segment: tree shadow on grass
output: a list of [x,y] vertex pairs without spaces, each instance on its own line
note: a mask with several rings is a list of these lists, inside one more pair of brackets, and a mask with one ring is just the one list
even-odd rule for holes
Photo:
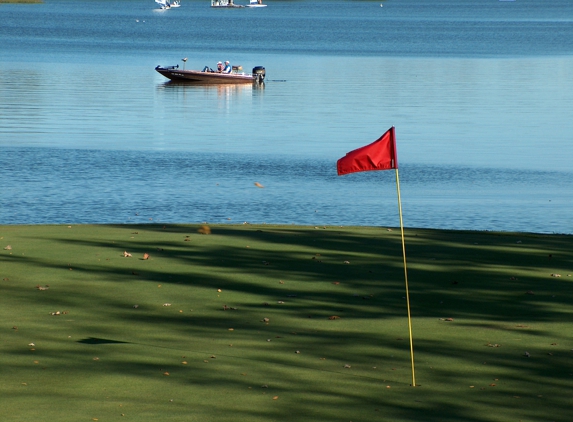
[[[180,386],[199,386],[213,392],[230,391],[241,392],[254,385],[269,384],[276,394],[297,397],[296,411],[279,403],[280,410],[263,405],[264,411],[240,409],[245,420],[265,414],[275,420],[292,420],[294,411],[299,419],[353,420],[352,409],[380,409],[392,420],[465,421],[493,420],[484,411],[527,419],[543,419],[549,407],[552,420],[567,420],[568,402],[565,391],[573,386],[567,371],[567,326],[570,322],[571,285],[562,269],[571,268],[572,237],[438,231],[407,229],[407,245],[415,345],[422,387],[412,392],[392,393],[400,386],[407,388],[409,365],[401,244],[396,230],[352,228],[213,227],[211,235],[197,234],[198,226],[169,226],[102,226],[104,233],[45,237],[61,252],[4,258],[7,264],[17,266],[31,280],[46,271],[58,282],[47,291],[37,292],[21,283],[5,285],[5,293],[33,305],[34,312],[40,306],[67,306],[80,323],[83,345],[124,344],[141,348],[133,352],[132,361],[110,349],[103,362],[107,371],[154,380],[168,359],[155,348],[186,356],[193,371],[179,378],[170,370],[170,381]],[[70,361],[81,359],[83,351],[57,350],[52,357],[66,355]],[[167,296],[158,286],[173,287],[173,307],[161,306]],[[136,257],[151,252],[149,261],[121,257],[124,249]],[[222,411],[231,406],[207,400],[213,408]],[[157,354],[156,362],[148,363],[142,353]],[[36,313],[38,318],[52,318],[44,311]],[[363,421],[375,418],[359,411]],[[94,366],[83,370],[98,372],[103,368]],[[254,381],[241,373],[257,373]],[[224,310],[223,305],[237,307],[236,311]],[[559,270],[562,278],[549,277]],[[512,406],[507,400],[522,400]],[[331,413],[338,403],[339,414]]]

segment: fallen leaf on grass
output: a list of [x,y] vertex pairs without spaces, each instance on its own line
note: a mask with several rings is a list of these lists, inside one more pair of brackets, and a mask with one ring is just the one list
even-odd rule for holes
[[335,315],[331,316],[330,315],[329,320],[341,319],[340,318],[340,317]]
[[274,396],[273,399],[273,400],[277,400],[279,397],[278,396]]
[[148,253],[144,253],[143,258],[143,260],[148,260],[150,256]]
[[199,233],[204,234],[206,235],[211,234],[211,228],[205,225],[198,229],[198,231]]
[[11,245],[6,245],[8,246],[4,247],[4,250],[11,250],[12,249]]
[[170,375],[169,372],[164,372],[163,375],[165,376],[169,376]]
[[37,289],[42,291],[47,290],[49,289],[49,285],[42,286],[38,285],[37,284],[36,289]]

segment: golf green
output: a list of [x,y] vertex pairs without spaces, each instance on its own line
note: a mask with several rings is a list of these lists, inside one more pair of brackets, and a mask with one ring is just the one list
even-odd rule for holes
[[413,388],[402,243],[399,229],[354,227],[312,227],[256,225],[142,225],[0,226],[0,413],[2,421],[250,421],[570,421],[573,398],[573,236],[405,229],[405,239],[413,334],[416,384]]

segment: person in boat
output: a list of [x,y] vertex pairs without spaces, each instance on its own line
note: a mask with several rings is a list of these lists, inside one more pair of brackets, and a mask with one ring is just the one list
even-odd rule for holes
[[217,69],[216,71],[211,68],[207,66],[204,67],[203,72],[208,72],[213,73],[217,72],[218,73],[222,73],[223,71],[223,66],[222,62],[219,61],[217,64]]
[[226,74],[230,74],[232,71],[232,66],[231,66],[229,61],[225,61],[225,66],[222,72],[222,73]]

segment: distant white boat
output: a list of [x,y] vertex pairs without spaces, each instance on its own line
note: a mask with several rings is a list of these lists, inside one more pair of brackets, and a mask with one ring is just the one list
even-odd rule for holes
[[262,0],[250,0],[250,3],[245,7],[267,7],[267,5],[262,3]]
[[246,5],[236,4],[235,5],[234,0],[211,0],[211,7],[218,8],[233,8],[256,7],[267,7],[267,5],[262,3],[262,0],[250,0],[250,3]]
[[155,0],[155,2],[159,4],[161,9],[168,9],[173,8],[180,7],[180,0],[171,0],[173,1],[167,0]]
[[216,8],[243,8],[246,6],[242,5],[234,4],[234,0],[211,0],[211,7]]

